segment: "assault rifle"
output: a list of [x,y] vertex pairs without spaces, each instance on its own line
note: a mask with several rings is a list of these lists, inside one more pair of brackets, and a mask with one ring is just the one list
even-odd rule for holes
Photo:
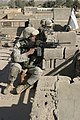
[[62,44],[70,44],[72,42],[58,42],[60,41],[54,42],[56,41],[52,42],[42,42],[42,41],[38,43],[31,42],[30,44],[24,44],[20,47],[25,51],[26,49],[35,48],[36,48],[37,54],[37,56],[42,56],[42,52],[44,48],[57,48],[57,46],[60,46]]
[[[61,46],[63,44],[71,44],[71,42],[60,42],[59,40],[57,41],[53,40],[55,41],[48,42],[44,42],[40,40],[37,40],[37,42],[28,42],[30,43],[26,42],[28,40],[26,38],[22,38],[16,37],[16,42],[15,40],[14,45],[18,40],[20,43],[20,41],[24,41],[24,42],[25,43],[21,44],[21,48],[25,48],[23,49],[30,48],[35,48],[39,47],[44,48],[57,48],[57,46]],[[22,43],[22,42],[21,42],[21,43]]]
[[25,49],[28,48],[38,48],[36,47],[45,48],[57,48],[57,46],[59,46],[63,44],[71,44],[71,42],[61,42],[57,41],[56,43],[56,41],[52,42],[42,42],[41,40],[41,42],[37,44],[38,43],[34,43],[34,42],[29,44],[25,44],[22,46],[21,47]]
[[55,41],[53,42],[49,42],[41,43],[40,42],[39,47],[44,48],[57,48],[57,46],[61,46],[63,44],[71,44],[71,42],[63,42]]

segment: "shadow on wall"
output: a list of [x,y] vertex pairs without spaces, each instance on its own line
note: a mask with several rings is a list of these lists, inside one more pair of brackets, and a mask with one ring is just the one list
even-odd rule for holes
[[75,66],[73,62],[71,64],[64,69],[60,71],[59,75],[66,76],[68,76],[72,78],[72,79],[76,77],[75,71],[75,67],[73,66]]
[[76,61],[76,57],[75,59],[74,56],[72,56],[67,60],[63,62],[63,63],[56,67],[54,67],[56,68],[52,70],[48,73],[45,75],[53,75],[53,76],[57,75],[68,76],[72,78],[76,77],[76,70],[75,72],[76,65],[75,67],[76,63],[75,65]]

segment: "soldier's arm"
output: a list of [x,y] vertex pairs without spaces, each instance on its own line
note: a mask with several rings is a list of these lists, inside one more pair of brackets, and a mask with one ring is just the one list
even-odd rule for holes
[[28,56],[34,53],[35,49],[36,48],[32,48],[27,52],[25,52],[21,54],[20,48],[20,44],[18,42],[14,47],[13,53],[14,61],[17,62],[22,62],[29,61],[29,60]]
[[20,47],[20,43],[19,42],[14,46],[13,53],[14,61],[17,62],[24,62],[29,60],[28,55],[27,56],[26,52],[22,54],[21,55]]

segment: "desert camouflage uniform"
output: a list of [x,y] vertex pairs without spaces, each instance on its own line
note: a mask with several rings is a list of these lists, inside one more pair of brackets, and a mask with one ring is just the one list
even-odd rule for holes
[[[25,41],[23,38],[21,41],[17,41],[14,47],[12,55],[12,61],[10,69],[9,80],[9,84],[4,91],[4,95],[5,94],[9,93],[12,89],[13,84],[16,79],[18,75],[21,71],[26,71],[24,72],[29,71],[27,72],[31,74],[31,75],[29,79],[27,81],[26,86],[28,84],[30,86],[34,84],[39,78],[42,74],[42,71],[40,67],[36,66],[36,64],[31,64],[34,63],[34,59],[30,60],[32,59],[28,57],[30,56],[27,56],[26,51],[27,53],[27,48],[25,52],[24,48],[22,48],[22,46],[25,42]],[[26,43],[27,45],[29,41],[27,40],[29,39],[26,39]]]

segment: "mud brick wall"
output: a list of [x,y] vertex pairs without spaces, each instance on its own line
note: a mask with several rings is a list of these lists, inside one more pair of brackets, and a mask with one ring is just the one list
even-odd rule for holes
[[69,19],[71,9],[69,8],[54,8],[54,20],[68,20],[68,17]]
[[69,46],[71,47],[66,47],[65,50],[65,59],[70,57],[71,56],[75,54],[75,50],[76,52],[78,48],[74,46]]
[[[58,74],[70,76],[71,77],[72,75],[72,78],[75,74],[74,75],[75,71],[75,61],[73,57],[78,49],[78,47],[76,45],[76,36],[75,32],[71,31],[72,32],[58,32],[56,36],[55,37],[56,41],[60,40],[59,41],[61,44],[61,42],[63,43],[64,41],[64,44],[62,44],[59,46],[56,47],[58,48],[48,48],[44,49],[44,57],[43,62],[42,66],[43,64],[43,68],[46,72],[47,70],[50,75],[54,75]],[[65,42],[69,42],[71,44],[66,44]],[[53,70],[53,74],[52,71],[50,74],[50,70],[51,71]]]
[[37,29],[39,28],[41,19],[30,19],[30,21],[31,25]]
[[[54,8],[53,15],[54,13],[54,23],[60,25],[64,26],[65,25],[67,24],[70,14],[71,9],[69,8]],[[59,29],[59,28],[58,27],[58,29]]]
[[55,67],[55,59],[59,58],[63,59],[63,48],[57,48],[53,49],[55,48],[49,49],[51,48],[45,48],[44,50],[44,54],[43,67],[44,69],[53,68]]
[[57,34],[57,38],[56,39],[60,41],[58,42],[70,42],[70,44],[64,44],[66,43],[62,44],[62,46],[66,45],[64,46],[72,46],[70,45],[75,46],[76,42],[76,33],[73,31],[69,31],[71,32],[58,32]]

